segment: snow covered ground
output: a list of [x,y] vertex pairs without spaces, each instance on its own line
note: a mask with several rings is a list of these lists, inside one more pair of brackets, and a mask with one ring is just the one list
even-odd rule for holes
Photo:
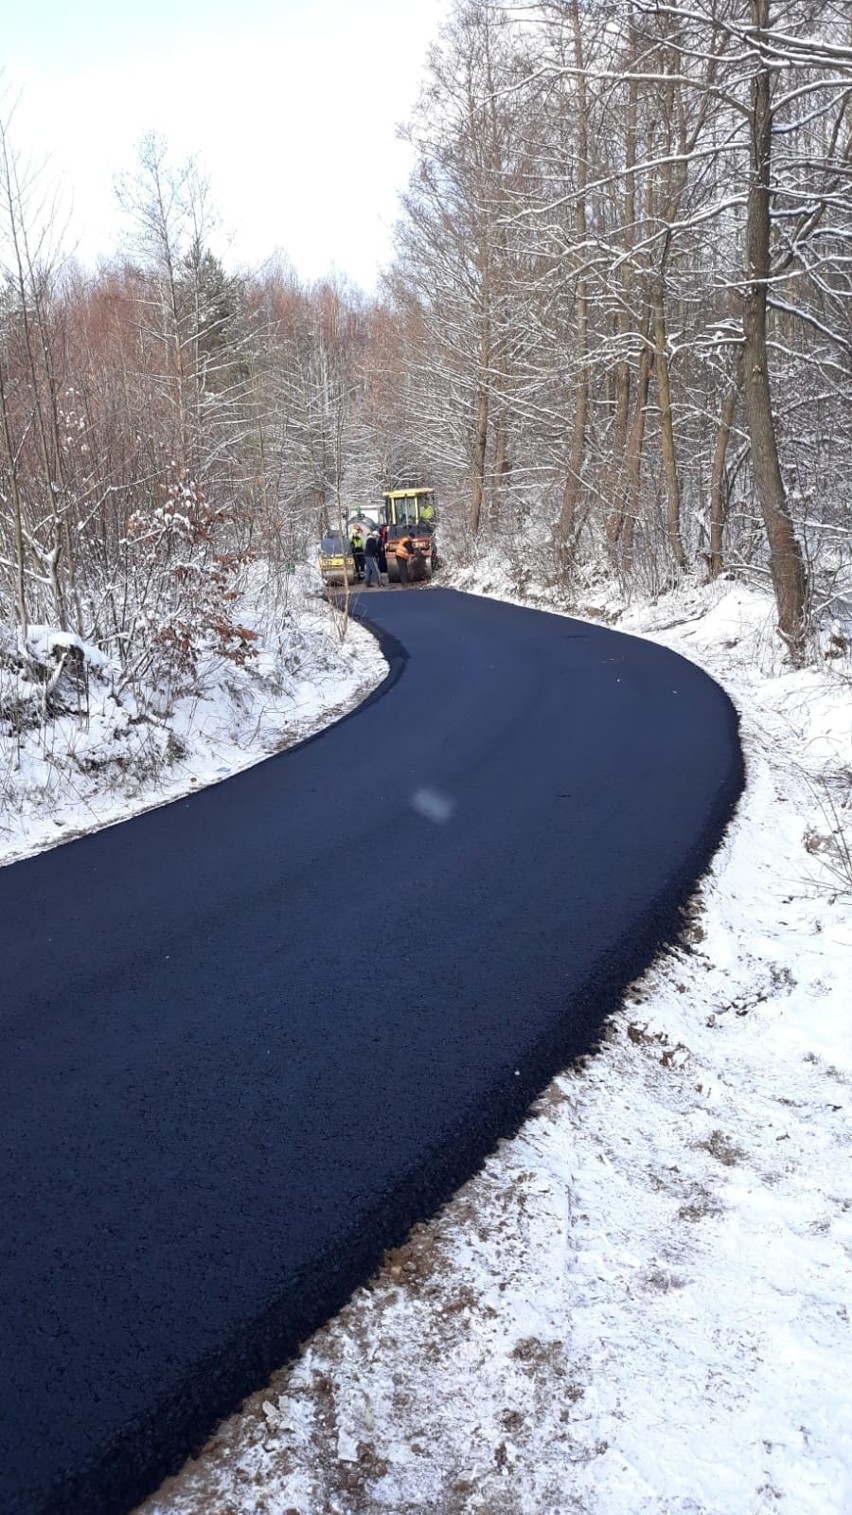
[[[122,682],[120,669],[74,636],[30,627],[29,646],[47,669],[71,653],[56,688],[15,687],[11,669],[0,662],[0,866],[100,826],[113,823],[217,781],[313,734],[366,696],[384,676],[387,666],[372,636],[351,620],[343,636],[341,620],[319,599],[319,574],[306,568],[285,583],[283,595],[266,604],[262,585],[249,586],[243,615],[257,630],[256,653],[242,666],[205,651],[200,657],[195,692],[167,702],[164,692]],[[36,706],[52,699],[60,707],[46,720],[29,723],[34,694]],[[3,722],[3,713],[17,705],[28,713],[16,732]]]
[[[203,1454],[142,1507],[145,1515],[534,1515],[740,1515],[784,1508],[799,1514],[852,1511],[852,1038],[852,877],[849,869],[852,683],[848,653],[815,669],[784,670],[768,599],[728,582],[620,613],[619,628],[654,636],[707,668],[729,689],[741,713],[749,785],[731,830],[694,902],[687,942],[654,965],[611,1019],[601,1055],[553,1081],[519,1135],[506,1143],[432,1223],[419,1227],[365,1289],[217,1433]],[[484,568],[467,587],[488,587]]]
[[[618,628],[655,637],[704,666],[727,687],[740,711],[749,782],[732,828],[696,898],[685,943],[656,963],[610,1020],[601,1055],[553,1080],[528,1120],[431,1224],[421,1226],[351,1303],[217,1433],[203,1454],[142,1507],[145,1515],[545,1515],[743,1515],[776,1509],[834,1515],[852,1510],[852,1038],[852,662],[838,640],[835,658],[797,673],[783,667],[768,599],[729,581],[617,610]],[[178,795],[309,733],[379,680],[385,667],[368,634],[353,626],[342,649],[333,630],[295,590],[280,640],[267,642],[256,672],[212,671],[207,697],[178,712],[172,736],[135,725],[132,711],[109,704],[109,678],[91,671],[86,722],[29,733],[3,748],[1,861]],[[488,593],[502,575],[484,563],[464,586]],[[613,619],[613,605],[588,599],[588,614]]]

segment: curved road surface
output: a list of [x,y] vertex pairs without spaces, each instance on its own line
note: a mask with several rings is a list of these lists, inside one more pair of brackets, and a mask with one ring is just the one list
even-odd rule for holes
[[145,1494],[363,1281],[382,1253],[467,1178],[554,1072],[590,1047],[624,986],[678,930],[678,911],[717,843],[743,783],[735,715],[723,692],[695,668],[659,647],[565,619],[438,590],[361,597],[393,663],[389,680],[359,711],[311,741],[200,794],[0,871],[0,1124],[0,1364],[0,1508],[4,1515],[125,1511]]

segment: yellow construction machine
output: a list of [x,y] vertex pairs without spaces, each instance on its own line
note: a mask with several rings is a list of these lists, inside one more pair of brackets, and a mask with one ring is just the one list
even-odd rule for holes
[[423,487],[390,490],[383,493],[384,518],[387,529],[386,551],[389,582],[398,582],[400,575],[395,553],[395,543],[406,536],[411,539],[416,552],[421,555],[424,577],[429,580],[438,565],[437,549],[435,537],[435,502],[434,489]]
[[322,539],[319,556],[319,566],[323,582],[327,585],[354,583],[357,577],[355,560],[348,537],[341,537],[339,533],[327,533]]

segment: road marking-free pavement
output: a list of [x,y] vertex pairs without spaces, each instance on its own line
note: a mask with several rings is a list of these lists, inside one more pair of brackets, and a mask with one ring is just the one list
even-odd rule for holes
[[555,1072],[592,1047],[625,986],[678,931],[681,908],[717,845],[744,781],[735,714],[723,692],[697,669],[660,647],[571,620],[438,589],[355,599],[384,642],[392,671],[380,692],[319,737],[188,798],[0,871],[0,938],[4,975],[0,1027],[0,1215],[3,1219],[0,1270],[0,1509],[7,1515],[97,1515],[132,1508],[365,1280],[383,1253],[470,1176]]

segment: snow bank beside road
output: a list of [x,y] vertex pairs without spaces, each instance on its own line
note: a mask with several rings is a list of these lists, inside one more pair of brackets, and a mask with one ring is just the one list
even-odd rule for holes
[[311,735],[360,702],[383,678],[388,668],[374,638],[353,620],[341,641],[339,617],[317,596],[318,578],[307,574],[293,583],[280,614],[273,618],[258,612],[252,620],[258,634],[256,653],[241,666],[210,653],[200,658],[195,689],[176,698],[161,689],[140,690],[122,686],[120,672],[98,649],[47,627],[30,628],[29,651],[58,683],[45,710],[47,685],[27,679],[25,670],[13,671],[11,660],[0,666],[0,866],[80,834],[168,802],[225,777]]
[[727,584],[621,613],[618,627],[655,635],[723,681],[740,709],[750,779],[737,816],[695,902],[688,943],[650,969],[613,1019],[600,1057],[554,1081],[518,1137],[506,1143],[431,1225],[419,1228],[367,1288],[217,1435],[205,1455],[143,1507],[147,1515],[196,1515],[213,1510],[265,1508],[272,1515],[367,1512],[528,1515],[746,1514],[778,1508],[832,1515],[852,1509],[852,1348],[848,1301],[852,1264],[852,1055],[849,1048],[851,878],[843,876],[843,847],[849,837],[852,703],[849,664],[792,672],[782,667],[767,599]]

